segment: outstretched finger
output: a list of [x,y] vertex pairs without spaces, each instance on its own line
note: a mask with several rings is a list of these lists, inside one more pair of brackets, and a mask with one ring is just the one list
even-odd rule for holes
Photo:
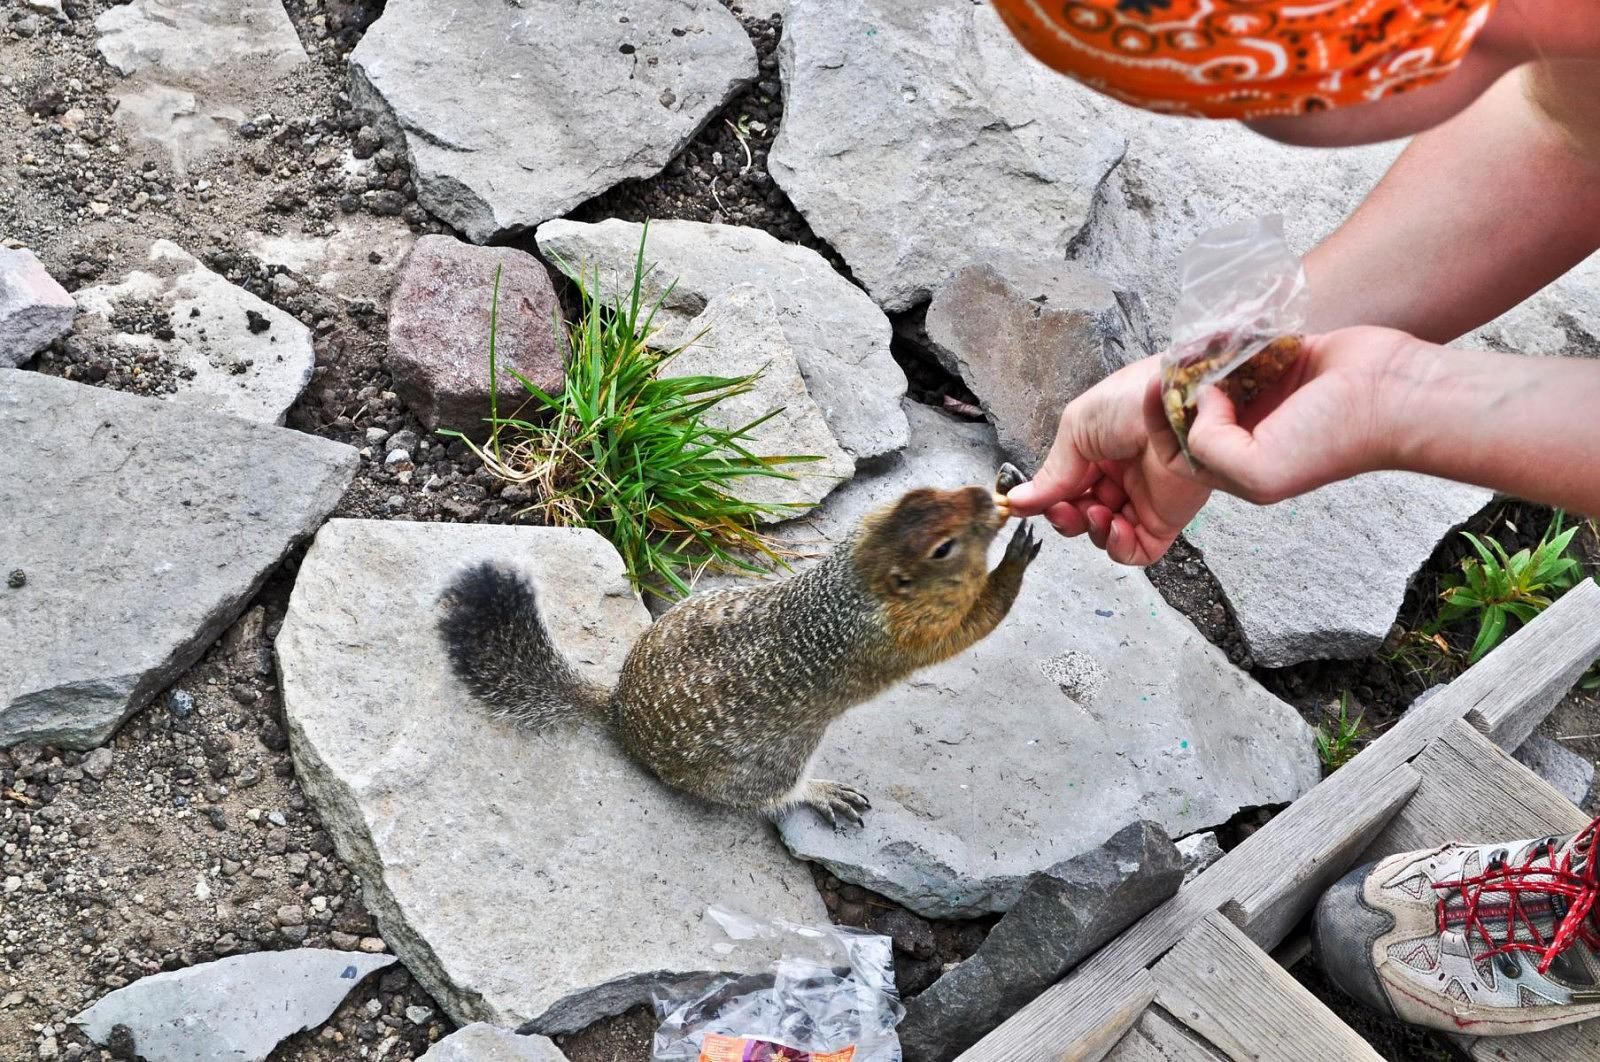
[[1096,482],[1101,474],[1098,466],[1079,453],[1064,424],[1046,458],[1032,479],[1013,488],[1007,495],[1013,515],[1024,517],[1040,514],[1053,505],[1077,497]]

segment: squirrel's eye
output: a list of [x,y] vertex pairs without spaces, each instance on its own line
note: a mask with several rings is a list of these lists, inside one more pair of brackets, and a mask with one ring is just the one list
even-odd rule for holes
[[944,559],[951,555],[957,544],[957,540],[952,538],[943,541],[934,549],[930,555],[931,559],[938,560]]

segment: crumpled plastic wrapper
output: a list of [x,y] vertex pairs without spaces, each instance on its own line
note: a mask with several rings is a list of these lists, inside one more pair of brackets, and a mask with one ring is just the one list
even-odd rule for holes
[[891,940],[887,937],[833,925],[806,926],[785,922],[771,922],[713,905],[705,914],[727,937],[729,951],[748,941],[779,942],[781,957],[768,973],[715,977],[693,988],[656,995],[654,1005],[661,1024],[653,1041],[652,1062],[688,1062],[767,1059],[804,1060],[808,1062],[901,1062],[901,1049],[895,1028],[904,1013],[894,981]]
[[1306,280],[1302,262],[1284,242],[1281,217],[1271,216],[1216,229],[1202,235],[1185,253],[1180,262],[1180,296],[1173,323],[1171,344],[1161,363],[1161,396],[1166,415],[1192,467],[1200,467],[1188,447],[1188,432],[1194,418],[1198,396],[1207,386],[1218,385],[1239,408],[1277,381],[1300,359],[1307,303]]

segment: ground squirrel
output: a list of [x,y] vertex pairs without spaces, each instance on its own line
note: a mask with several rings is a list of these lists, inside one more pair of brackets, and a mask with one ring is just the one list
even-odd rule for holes
[[[986,550],[1009,515],[1003,493],[972,487],[954,490],[917,489],[866,516],[860,527],[816,565],[785,581],[717,591],[687,598],[669,610],[631,648],[614,691],[584,680],[552,644],[528,581],[505,566],[485,562],[462,573],[444,593],[440,631],[456,674],[496,713],[535,728],[588,714],[605,719],[628,753],[668,784],[712,802],[774,814],[797,805],[808,805],[836,826],[840,816],[858,824],[869,800],[850,785],[807,777],[807,769],[831,720],[916,670],[951,657],[989,634],[1009,611],[1039,544],[1027,524],[1018,525],[998,566],[989,571]],[[1007,465],[996,486],[1007,492],[1021,477]]]

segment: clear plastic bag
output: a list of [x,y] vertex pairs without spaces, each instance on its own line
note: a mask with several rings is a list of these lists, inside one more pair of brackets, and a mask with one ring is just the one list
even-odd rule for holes
[[[1187,457],[1194,460],[1187,447],[1187,432],[1199,393],[1210,384],[1222,385],[1237,404],[1245,402],[1283,375],[1301,356],[1300,333],[1306,321],[1307,289],[1303,264],[1284,241],[1281,217],[1274,215],[1210,230],[1197,239],[1180,259],[1180,295],[1173,322],[1171,346],[1161,362],[1163,405]],[[1249,372],[1229,379],[1249,362]]]
[[728,937],[727,951],[751,942],[776,943],[781,956],[769,973],[716,977],[694,987],[654,998],[660,1024],[652,1047],[652,1062],[753,1062],[758,1059],[782,1059],[794,1062],[900,1062],[901,1052],[895,1027],[904,1013],[895,985],[890,938],[848,928],[766,921],[713,905],[706,914]]

